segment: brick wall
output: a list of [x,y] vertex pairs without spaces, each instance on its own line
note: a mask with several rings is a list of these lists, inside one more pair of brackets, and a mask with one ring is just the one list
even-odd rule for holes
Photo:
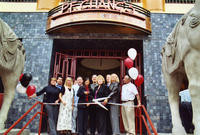
[[[24,72],[29,72],[33,75],[33,79],[30,83],[35,85],[37,89],[37,91],[41,89],[48,84],[50,65],[51,56],[52,48],[53,44],[51,39],[45,33],[46,23],[47,17],[47,13],[0,13],[0,17],[11,27],[19,38],[22,38],[22,41],[26,50],[26,61],[25,65]],[[31,107],[35,101],[29,101],[27,98],[26,94],[19,94],[16,92],[15,98],[12,104],[11,108],[9,112],[8,117],[6,124],[6,127],[8,127],[15,121]],[[19,123],[20,124],[16,126],[18,127],[22,127],[22,123],[24,125],[33,115],[36,110],[39,110],[39,106],[33,110],[28,117],[24,118],[23,122]],[[35,132],[38,128],[38,120],[34,120],[31,124],[30,129]]]
[[169,108],[168,97],[168,93],[164,84],[163,78],[161,70],[161,57],[160,53],[165,42],[167,37],[172,30],[174,26],[179,19],[182,15],[176,14],[152,14],[151,16],[152,28],[152,35],[147,38],[148,39],[144,39],[143,45],[144,61],[144,74],[145,82],[144,80],[145,86],[145,95],[147,95],[147,109],[154,124],[158,132],[171,132],[172,125],[171,124],[171,113]]

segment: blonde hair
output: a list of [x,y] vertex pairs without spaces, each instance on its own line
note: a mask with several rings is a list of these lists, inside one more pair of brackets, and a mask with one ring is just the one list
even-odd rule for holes
[[102,80],[105,85],[105,80],[103,76],[102,75],[98,75],[97,78],[97,82],[98,84],[98,80]]
[[[71,77],[67,77],[65,81],[65,84],[63,84],[69,88],[72,88],[73,82],[72,78]],[[68,85],[67,81],[69,80],[71,83],[71,85]]]
[[115,78],[115,81],[119,83],[119,78],[117,74],[113,73],[112,75],[111,73],[111,81],[112,83],[112,78]]

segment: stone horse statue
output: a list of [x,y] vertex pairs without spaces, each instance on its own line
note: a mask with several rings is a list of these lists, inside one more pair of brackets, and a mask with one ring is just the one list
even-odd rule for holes
[[11,29],[4,21],[0,19],[0,77],[2,81],[4,88],[4,98],[2,106],[0,112],[0,129],[4,129],[4,123],[7,119],[7,115],[11,104],[14,98],[15,93],[15,89],[19,79],[19,77],[23,71],[24,67],[25,59],[25,50],[21,42],[14,33]]
[[162,69],[169,97],[168,96],[172,117],[172,123],[173,127],[172,131],[172,135],[187,135],[181,121],[179,111],[179,92],[183,84],[187,84],[185,86],[189,88],[190,93],[192,101],[193,113],[193,123],[195,127],[194,135],[200,135],[200,24],[200,0],[196,0],[195,6],[186,14],[178,21],[173,30],[167,39],[167,41],[162,50]]

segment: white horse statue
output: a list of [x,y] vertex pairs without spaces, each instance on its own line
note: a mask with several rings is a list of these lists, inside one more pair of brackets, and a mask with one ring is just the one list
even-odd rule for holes
[[14,33],[11,29],[4,21],[0,19],[0,77],[2,81],[4,88],[4,98],[2,106],[0,112],[0,130],[5,128],[5,122],[7,119],[7,115],[12,102],[14,98],[15,93],[15,89],[18,82],[20,76],[23,71],[24,67],[25,59],[25,51],[23,46],[21,42]]
[[169,98],[168,96],[172,117],[172,123],[173,127],[172,131],[172,135],[187,135],[180,118],[179,109],[179,92],[183,84],[189,84],[185,87],[188,87],[190,91],[190,95],[192,100],[193,114],[193,123],[195,127],[194,135],[200,135],[200,24],[200,0],[196,0],[195,6],[186,14],[179,20],[171,33],[168,38],[167,41],[162,50],[162,69],[166,85],[168,90]]

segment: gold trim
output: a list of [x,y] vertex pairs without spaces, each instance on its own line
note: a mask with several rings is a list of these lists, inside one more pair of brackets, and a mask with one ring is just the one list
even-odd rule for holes
[[[50,10],[37,10],[37,3],[22,3],[16,2],[18,3],[12,2],[0,2],[0,12],[47,12]],[[179,14],[184,14],[188,12],[194,5],[195,4],[167,4],[169,3],[165,4],[165,9],[164,13],[163,11],[150,11],[153,13],[162,13]],[[136,3],[136,5],[142,6],[142,3]]]

